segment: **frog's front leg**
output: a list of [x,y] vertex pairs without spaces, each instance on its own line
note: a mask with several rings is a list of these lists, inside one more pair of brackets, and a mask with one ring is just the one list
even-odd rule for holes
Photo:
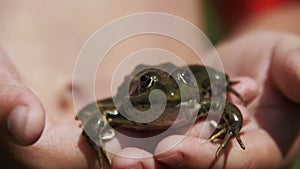
[[243,117],[239,109],[233,104],[229,101],[227,99],[225,105],[224,109],[218,102],[210,102],[210,99],[206,100],[204,99],[201,103],[201,108],[199,113],[203,114],[202,115],[207,113],[210,108],[216,111],[223,111],[222,116],[222,118],[219,124],[216,124],[212,123],[219,131],[210,137],[210,140],[213,141],[218,138],[225,136],[221,144],[217,150],[215,154],[216,158],[218,158],[220,154],[220,153],[228,143],[228,142],[233,136],[236,138],[242,149],[245,149],[245,146],[243,142],[240,137],[240,131],[243,125]]
[[98,144],[95,143],[93,139],[89,138],[91,137],[87,135],[85,131],[84,130],[83,134],[87,139],[88,143],[92,146],[93,149],[96,153],[99,166],[100,169],[103,169],[105,165],[105,162],[110,168],[111,162],[111,161],[107,153],[100,145],[104,145],[103,142],[104,140],[100,138],[98,141]]
[[113,129],[109,127],[109,120],[111,120],[107,117],[115,113],[115,107],[104,102],[98,102],[89,105],[83,108],[78,114],[78,119],[82,121],[84,125],[84,128],[83,135],[87,140],[89,144],[90,144],[97,154],[100,169],[102,169],[106,163],[110,168],[111,164],[111,161],[107,153],[103,148],[104,144],[104,141],[110,140],[110,139],[114,138],[115,134]]

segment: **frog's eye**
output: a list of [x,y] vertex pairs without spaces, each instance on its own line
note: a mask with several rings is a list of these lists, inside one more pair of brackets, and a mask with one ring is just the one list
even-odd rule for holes
[[145,74],[140,77],[140,87],[144,88],[148,88],[152,86],[153,85],[154,77],[150,75],[152,74],[149,73],[147,73]]
[[182,70],[178,75],[179,80],[186,84],[187,84],[191,82],[191,76],[190,72],[186,70]]

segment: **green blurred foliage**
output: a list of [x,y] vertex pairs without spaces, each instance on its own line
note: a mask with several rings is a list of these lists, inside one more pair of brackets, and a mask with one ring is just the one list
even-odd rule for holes
[[299,155],[293,167],[291,168],[294,169],[300,169],[300,155]]

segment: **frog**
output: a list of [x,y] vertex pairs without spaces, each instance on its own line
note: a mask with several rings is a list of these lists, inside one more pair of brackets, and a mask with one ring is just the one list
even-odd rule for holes
[[[218,148],[215,153],[215,158],[219,158],[222,151],[226,146],[231,138],[235,137],[241,148],[245,151],[245,146],[240,137],[240,132],[243,125],[243,117],[241,112],[238,107],[227,98],[227,94],[231,93],[237,97],[245,104],[245,99],[232,87],[239,81],[231,81],[228,74],[222,72],[208,66],[193,64],[185,66],[177,66],[171,63],[164,63],[157,66],[140,64],[133,71],[130,75],[126,76],[123,82],[120,86],[116,95],[111,98],[102,99],[87,105],[77,114],[77,119],[79,119],[83,125],[83,135],[93,148],[97,154],[100,168],[103,168],[105,162],[110,168],[111,162],[108,154],[103,147],[105,142],[115,137],[115,128],[122,128],[128,130],[147,132],[166,130],[176,122],[175,127],[179,128],[185,125],[190,121],[189,117],[177,119],[181,107],[186,107],[183,117],[187,114],[194,114],[197,120],[208,115],[211,109],[220,113],[221,119],[217,125],[214,120],[212,123],[216,130],[209,139],[213,143],[217,138],[222,140]],[[163,113],[156,119],[149,122],[136,122],[127,118],[136,116],[139,111],[144,112],[148,110],[153,106],[160,106],[163,102],[154,100],[150,103],[149,99],[150,93],[158,89],[164,93],[165,103]],[[151,117],[153,112],[148,112],[150,116],[145,116],[146,118]],[[220,104],[223,98],[224,104]],[[93,131],[88,133],[85,131]]]

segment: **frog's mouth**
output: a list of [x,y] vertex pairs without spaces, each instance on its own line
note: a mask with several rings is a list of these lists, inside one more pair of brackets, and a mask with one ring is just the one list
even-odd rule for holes
[[[144,114],[139,117],[141,118],[149,120],[151,120],[149,122],[145,123],[136,122],[135,120],[131,121],[131,120],[126,121],[129,123],[123,123],[120,127],[124,128],[128,128],[140,131],[163,131],[168,129],[171,127],[175,129],[180,128],[184,126],[191,126],[196,121],[197,117],[198,111],[196,111],[195,107],[197,107],[197,104],[192,104],[188,102],[184,102],[181,106],[179,105],[178,104],[175,108],[169,106],[165,107],[164,111],[156,118],[152,118],[154,117],[156,113],[155,111],[149,114]],[[135,118],[139,115],[131,112],[130,117],[134,116]],[[116,123],[116,125],[112,124],[114,126],[118,126]]]
[[[167,102],[164,101],[166,100],[156,100],[150,104],[149,100],[144,97],[136,97],[128,99],[127,98],[127,104],[125,100],[123,100],[123,107],[127,107],[127,113],[132,111],[125,105],[130,105],[128,102],[131,102],[131,104],[134,108],[141,112],[143,112],[147,111],[152,108],[153,108],[152,112],[150,112],[150,114],[154,113],[155,115],[156,111],[162,112],[160,116],[168,116],[168,119],[171,119],[171,121],[175,121],[178,118],[190,120],[192,118],[191,116],[195,114],[195,111],[197,111],[196,114],[198,113],[200,106],[199,102],[194,99],[187,99],[182,101],[180,100],[167,100]],[[184,115],[179,115],[182,111]]]

